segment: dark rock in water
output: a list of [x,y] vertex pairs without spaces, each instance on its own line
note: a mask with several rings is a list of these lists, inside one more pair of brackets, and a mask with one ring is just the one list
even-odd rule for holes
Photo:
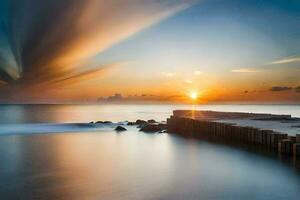
[[121,126],[117,126],[115,129],[115,131],[119,132],[126,131],[127,131],[127,129]]
[[158,133],[167,133],[167,131],[165,130],[163,130]]
[[142,128],[148,125],[148,123],[145,123],[138,125],[137,128]]
[[153,133],[162,131],[162,129],[159,125],[153,124],[148,124],[146,125],[142,127],[141,127],[140,131],[148,133]]
[[136,120],[135,124],[136,122],[136,125],[147,124],[147,122],[143,120],[137,119],[139,120]]
[[127,125],[132,126],[136,125],[136,122],[128,122]]
[[158,125],[161,129],[166,130],[167,128],[167,124],[161,123],[158,124]]
[[134,123],[136,123],[137,126],[138,124],[137,128],[142,128],[148,124],[146,121],[142,120],[138,120]]
[[111,124],[113,122],[109,121],[97,121],[96,124]]
[[151,119],[146,122],[150,123],[156,123],[156,121],[152,119]]
[[92,122],[91,120],[90,124],[94,124],[93,120]]

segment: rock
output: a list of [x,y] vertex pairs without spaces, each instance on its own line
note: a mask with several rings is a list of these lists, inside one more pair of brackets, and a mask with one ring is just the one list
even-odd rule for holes
[[136,120],[135,124],[136,122],[136,125],[147,124],[147,122],[143,120],[137,119],[139,120]]
[[167,128],[167,124],[161,123],[158,124],[158,125],[161,129],[166,130]]
[[162,129],[159,125],[153,124],[148,124],[144,126],[140,129],[140,131],[148,133],[153,133],[162,131]]
[[152,119],[151,119],[146,122],[150,123],[156,123],[156,121]]
[[167,133],[167,131],[165,130],[163,130],[158,133]]
[[111,124],[113,122],[109,121],[97,121],[96,124]]
[[136,128],[142,128],[148,124],[146,121],[143,120],[139,120],[139,119],[134,123],[137,123],[135,124],[139,126]]
[[115,131],[120,132],[127,131],[127,129],[121,126],[117,126],[115,129]]
[[132,126],[136,125],[136,122],[128,122],[127,125]]
[[145,124],[141,124],[136,127],[138,128],[142,128],[148,125],[148,123],[143,123]]

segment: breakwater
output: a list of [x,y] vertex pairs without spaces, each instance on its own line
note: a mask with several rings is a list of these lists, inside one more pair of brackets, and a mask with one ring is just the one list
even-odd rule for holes
[[232,144],[246,145],[255,148],[296,157],[300,158],[300,134],[296,134],[296,136],[291,136],[286,133],[279,132],[272,130],[272,126],[267,129],[261,129],[254,126],[243,126],[233,123],[220,122],[219,120],[225,120],[229,118],[234,121],[242,119],[251,121],[252,120],[259,120],[276,122],[281,123],[282,121],[297,120],[288,115],[274,115],[264,114],[242,113],[231,113],[207,111],[174,111],[172,116],[167,121],[167,132],[171,134],[176,134],[187,137],[192,137],[212,141],[219,141]]

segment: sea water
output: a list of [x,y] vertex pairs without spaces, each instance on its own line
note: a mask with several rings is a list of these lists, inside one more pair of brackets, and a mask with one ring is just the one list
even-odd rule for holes
[[[97,199],[118,200],[163,199],[170,200],[193,199],[276,199],[298,199],[300,195],[300,175],[296,161],[291,160],[287,161],[283,158],[271,155],[257,154],[253,152],[218,144],[183,138],[168,134],[145,134],[140,132],[134,127],[125,126],[129,131],[122,133],[116,133],[111,125],[97,127],[97,130],[90,131],[74,124],[100,120],[110,120],[116,122],[127,120],[148,119],[165,120],[171,113],[173,109],[191,109],[189,105],[180,106],[156,105],[6,105],[0,107],[0,133],[6,131],[5,135],[0,136],[0,199]],[[198,106],[199,109],[224,111],[234,111],[259,112],[279,114],[291,114],[299,118],[299,106],[219,106]]]

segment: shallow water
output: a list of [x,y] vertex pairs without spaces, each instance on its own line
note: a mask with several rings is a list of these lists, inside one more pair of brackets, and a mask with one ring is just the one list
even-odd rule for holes
[[292,166],[279,160],[229,147],[186,139],[166,134],[145,134],[137,132],[134,127],[128,127],[130,131],[120,134],[110,131],[100,131],[96,133],[83,133],[27,136],[2,136],[0,140],[0,199],[108,199],[136,200],[143,199],[228,199],[297,199],[300,194],[300,175]]
[[[186,108],[191,106],[122,106],[118,105],[104,106],[88,105],[82,106],[68,105],[40,106],[0,106],[1,115],[0,134],[5,129],[14,130],[13,135],[0,136],[0,199],[96,199],[115,200],[164,199],[168,200],[195,199],[271,199],[297,199],[300,195],[300,174],[295,161],[285,161],[275,156],[268,156],[222,145],[182,138],[167,134],[145,134],[138,132],[135,127],[126,127],[130,130],[121,134],[113,131],[111,126],[98,127],[94,132],[86,132],[84,128],[74,133],[58,133],[67,128],[71,131],[78,128],[66,124],[57,126],[49,123],[74,123],[101,120],[124,121],[122,120],[150,119],[165,120],[170,114],[173,109]],[[216,106],[213,110],[236,111],[265,112],[272,111],[277,114],[292,114],[296,116],[300,116],[295,106],[272,107],[242,106]],[[17,135],[23,133],[34,133],[39,135]]]

